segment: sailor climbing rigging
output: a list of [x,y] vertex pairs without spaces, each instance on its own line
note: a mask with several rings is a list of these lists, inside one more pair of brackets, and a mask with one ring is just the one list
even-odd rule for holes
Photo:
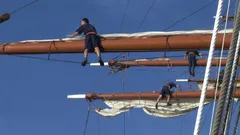
[[93,25],[89,24],[89,20],[87,18],[83,18],[81,22],[81,26],[76,30],[76,32],[71,35],[69,35],[69,37],[73,37],[78,35],[84,33],[86,37],[85,38],[85,44],[84,57],[84,61],[82,62],[82,66],[85,66],[87,64],[88,58],[88,53],[89,51],[93,51],[97,54],[98,58],[98,62],[99,62],[101,66],[104,66],[104,63],[101,57],[101,53],[99,48],[100,44],[100,38],[97,34],[96,28]]
[[184,58],[185,60],[187,56],[188,57],[189,67],[189,72],[191,76],[192,74],[193,78],[195,76],[195,72],[196,60],[196,56],[200,56],[201,60],[202,58],[202,54],[197,51],[187,51],[184,56]]
[[[218,87],[220,87],[222,83],[224,75],[224,70],[221,70],[219,76],[218,80],[219,79]],[[215,87],[217,87],[217,81],[215,84]]]
[[179,89],[180,92],[181,90],[180,86],[172,82],[170,82],[168,83],[162,87],[160,94],[157,100],[156,105],[155,106],[157,110],[158,108],[158,104],[161,99],[166,96],[167,98],[167,105],[170,106],[172,105],[169,103],[172,95],[172,92],[169,90],[172,89],[174,87]]

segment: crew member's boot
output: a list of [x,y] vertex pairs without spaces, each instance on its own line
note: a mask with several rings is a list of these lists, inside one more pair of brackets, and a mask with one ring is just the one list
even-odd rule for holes
[[104,63],[101,57],[99,57],[98,61],[102,67],[103,65],[104,67]]
[[88,58],[84,58],[84,62],[83,60],[81,64],[83,65],[81,66],[86,66],[88,60],[86,59]]

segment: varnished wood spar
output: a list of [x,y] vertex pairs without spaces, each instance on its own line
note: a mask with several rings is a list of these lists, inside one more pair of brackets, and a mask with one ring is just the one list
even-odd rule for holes
[[[188,60],[149,60],[147,61],[109,61],[108,65],[111,66],[187,66],[189,65]],[[205,59],[200,59],[202,60],[197,60],[197,66],[206,66],[207,60]],[[213,66],[217,66],[219,65],[219,61],[221,60],[217,59],[213,59],[212,64]],[[222,59],[222,61],[221,65],[224,66],[226,65],[227,59]]]
[[[125,93],[107,94],[87,94],[86,97],[88,99],[94,100],[98,99],[119,100],[136,100],[140,99],[145,100],[155,100],[158,98],[159,94],[158,92],[141,92],[137,93],[138,92],[134,93]],[[173,93],[172,97],[177,99],[184,98],[182,99],[191,98],[191,99],[195,98],[199,99],[201,94],[201,90],[192,90],[190,91],[178,91]],[[215,91],[211,90],[208,90],[206,93],[206,98],[214,98]],[[233,96],[236,98],[240,98],[240,90],[235,90]],[[218,90],[217,94],[217,98],[219,97],[220,93]]]
[[[148,38],[128,39],[106,40],[102,41],[102,45],[106,53],[107,52],[133,52],[166,51],[177,51],[181,50],[183,51],[196,49],[203,50],[208,50],[210,43],[211,39],[211,35],[181,35],[179,36],[175,36],[165,37]],[[4,46],[0,46],[0,54],[37,54],[60,53],[82,53],[84,50],[84,40],[79,41],[66,41],[44,42],[36,42],[18,43],[14,43],[8,44]],[[220,34],[217,36],[216,49],[221,49],[222,44],[222,40],[223,34]],[[231,38],[231,34],[227,34],[225,41],[225,48],[223,49],[228,49],[230,44]]]
[[[205,80],[201,79],[188,79],[188,82],[203,82]],[[209,82],[216,82],[218,80],[216,79],[209,79]],[[235,80],[239,82],[240,80],[240,78],[238,78]]]

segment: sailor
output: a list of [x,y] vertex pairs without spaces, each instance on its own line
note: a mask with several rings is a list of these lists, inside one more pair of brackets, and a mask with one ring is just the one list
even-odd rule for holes
[[[221,70],[219,76],[219,82],[218,87],[220,87],[222,83],[224,75],[224,70]],[[216,85],[217,81],[215,84],[216,87],[217,83]]]
[[162,87],[160,94],[157,100],[156,105],[155,106],[157,110],[158,108],[158,104],[160,100],[164,97],[167,97],[167,106],[171,106],[170,102],[169,104],[172,94],[172,92],[170,91],[173,87],[178,88],[181,92],[181,88],[179,87],[180,86],[172,82],[170,82],[168,83]]
[[104,66],[104,62],[102,61],[100,49],[99,48],[100,42],[99,35],[98,37],[96,29],[93,25],[89,24],[89,20],[87,18],[83,18],[81,22],[81,26],[76,30],[76,32],[71,35],[69,35],[69,37],[73,37],[83,33],[85,34],[85,44],[84,57],[84,61],[82,62],[82,66],[85,66],[87,64],[88,58],[88,53],[89,51],[93,51],[97,54],[98,58],[98,62],[99,62],[101,66]]
[[195,76],[195,72],[196,60],[196,56],[200,56],[201,60],[202,58],[202,54],[197,51],[187,51],[184,56],[184,58],[185,60],[187,56],[188,57],[189,67],[189,72],[191,76],[192,74],[193,78]]

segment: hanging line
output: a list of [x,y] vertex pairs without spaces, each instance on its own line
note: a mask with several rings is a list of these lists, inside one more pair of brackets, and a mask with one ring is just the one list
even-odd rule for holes
[[20,11],[21,10],[22,10],[35,3],[39,1],[40,0],[35,0],[27,4],[22,7],[19,8],[15,10],[10,13],[11,15],[16,13]]
[[139,31],[141,28],[147,17],[149,13],[153,7],[156,1],[157,0],[153,0],[153,1],[147,12],[144,17],[138,28],[136,32],[140,32]]
[[74,61],[66,60],[55,59],[43,58],[39,57],[31,56],[18,55],[6,54],[9,56],[23,58],[28,59],[41,60],[55,62],[69,63],[76,64],[82,64],[78,61]]
[[201,93],[200,102],[199,100],[199,105],[197,113],[196,121],[194,131],[194,135],[199,135],[199,131],[201,122],[203,109],[204,105],[204,101],[206,96],[207,87],[210,73],[211,69],[211,67],[214,51],[216,42],[217,34],[219,27],[220,21],[220,17],[222,9],[223,3],[224,0],[219,0],[216,13],[216,17],[215,19],[213,31],[212,36],[209,52],[208,59],[205,72],[204,78],[203,85]]
[[240,107],[239,98],[237,104],[238,102],[238,112],[236,118],[234,129],[233,134],[234,135],[238,134],[237,133],[239,123],[240,113]]
[[124,13],[120,27],[120,32],[122,32],[123,26],[125,21],[126,13],[127,12],[130,0],[127,0],[127,3]]
[[168,26],[167,28],[163,29],[163,31],[165,31],[173,27],[181,22],[194,15],[200,11],[206,8],[218,0],[214,0],[209,3],[205,5],[193,12],[179,20]]
[[221,66],[222,62],[223,52],[225,44],[225,40],[227,28],[228,22],[229,11],[230,11],[231,0],[228,0],[228,4],[226,16],[227,17],[226,20],[224,29],[224,33],[222,41],[222,46],[220,55],[220,59],[218,67],[217,81],[216,86],[214,97],[214,99],[212,111],[210,126],[209,135],[213,134],[212,133],[213,123],[214,119],[214,115],[216,106],[216,102],[217,98],[216,97],[218,89],[219,81]]
[[[122,90],[123,94],[125,91],[125,81],[127,69],[127,65],[126,65],[122,75]],[[124,113],[123,127],[124,131],[123,129],[123,134],[126,135],[126,113]],[[125,56],[125,60],[126,60],[129,58]]]
[[87,100],[88,104],[88,109],[87,116],[84,129],[83,135],[86,135],[87,127],[89,119],[90,111],[90,105],[88,101]]

